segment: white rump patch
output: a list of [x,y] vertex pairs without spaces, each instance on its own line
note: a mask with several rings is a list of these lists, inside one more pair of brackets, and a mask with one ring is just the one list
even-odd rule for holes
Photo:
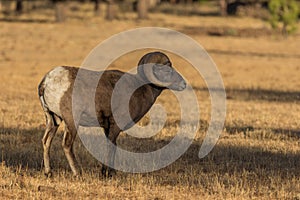
[[57,67],[51,71],[47,74],[44,83],[45,86],[44,95],[45,102],[48,106],[49,110],[50,110],[56,114],[56,115],[61,116],[60,107],[60,103],[61,99],[64,94],[68,89],[70,87],[71,83],[69,79],[69,70],[68,70],[63,67]]

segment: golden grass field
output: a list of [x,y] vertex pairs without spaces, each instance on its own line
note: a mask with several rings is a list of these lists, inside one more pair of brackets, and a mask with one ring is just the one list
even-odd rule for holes
[[[274,34],[253,37],[228,35],[221,37],[204,34],[198,31],[199,27],[206,29],[213,27],[227,27],[237,29],[269,29],[268,22],[246,17],[240,18],[209,16],[179,16],[155,13],[150,15],[150,20],[136,20],[133,13],[123,13],[117,21],[105,21],[102,16],[94,18],[91,6],[86,5],[83,10],[69,13],[70,17],[66,23],[54,24],[53,11],[49,10],[33,13],[26,13],[13,21],[0,21],[0,147],[1,153],[0,162],[0,199],[222,199],[300,199],[300,55],[299,51],[300,41],[300,32],[287,38]],[[52,165],[54,174],[52,178],[46,178],[43,173],[42,160],[42,146],[41,141],[45,127],[45,120],[37,93],[37,86],[44,74],[55,66],[64,65],[80,66],[81,62],[96,45],[114,34],[130,29],[145,26],[160,26],[180,31],[187,34],[198,42],[206,49],[217,65],[222,76],[227,93],[227,112],[224,130],[217,144],[208,156],[200,160],[198,154],[210,117],[210,100],[203,81],[200,76],[195,74],[187,62],[177,56],[169,54],[174,65],[195,88],[201,112],[201,125],[192,145],[182,157],[167,167],[155,172],[143,174],[134,174],[119,172],[112,179],[104,179],[101,175],[101,164],[86,151],[79,139],[76,140],[75,152],[82,169],[82,176],[73,177],[61,147],[62,129],[60,128],[52,146]],[[137,139],[121,134],[117,142],[124,148],[134,151],[143,151],[157,149],[168,143],[173,138],[178,126],[179,110],[172,92],[166,91],[159,97],[158,102],[162,103],[168,112],[168,122],[163,130],[157,135],[149,139]],[[146,51],[137,51],[122,57],[110,67],[125,70],[136,65],[139,59]]]

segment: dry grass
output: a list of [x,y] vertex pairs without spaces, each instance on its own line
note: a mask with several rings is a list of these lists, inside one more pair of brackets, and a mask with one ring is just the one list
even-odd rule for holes
[[[42,151],[41,140],[45,126],[43,114],[37,96],[37,86],[43,75],[53,67],[59,65],[74,65],[79,66],[90,50],[103,40],[116,33],[132,28],[146,26],[161,26],[182,31],[190,31],[190,28],[218,26],[228,26],[238,28],[256,28],[267,27],[266,22],[249,18],[237,18],[201,17],[195,16],[187,17],[158,14],[150,14],[151,20],[137,21],[132,13],[127,13],[118,20],[108,22],[100,18],[93,18],[91,12],[92,8],[87,7],[87,16],[80,13],[85,19],[72,18],[65,24],[52,24],[51,11],[36,14],[30,13],[22,16],[20,22],[0,22],[0,89],[0,148],[1,152],[0,177],[0,194],[3,199],[81,199],[85,198],[112,199],[224,199],[300,199],[300,95],[299,90],[300,56],[299,51],[300,39],[299,34],[285,39],[277,35],[255,37],[217,37],[195,33],[190,35],[207,49],[218,66],[223,78],[227,91],[227,112],[225,128],[218,143],[208,156],[200,160],[197,156],[210,116],[210,101],[203,80],[194,74],[190,67],[180,68],[189,65],[182,59],[171,55],[174,64],[195,87],[201,110],[201,126],[192,145],[182,157],[168,167],[155,172],[144,174],[129,174],[120,172],[110,180],[103,179],[100,174],[101,164],[89,155],[78,139],[76,143],[76,154],[82,166],[82,176],[73,178],[61,148],[61,130],[53,143],[52,150],[54,178],[44,178],[42,171]],[[159,135],[151,139],[139,140],[122,134],[118,141],[122,147],[137,151],[161,147],[171,140],[178,125],[178,109],[173,109],[175,99],[170,92],[166,92],[158,99],[170,113],[166,127]],[[122,69],[134,66],[142,52],[135,52],[116,61],[111,67]],[[25,20],[37,18],[46,19],[40,23]]]

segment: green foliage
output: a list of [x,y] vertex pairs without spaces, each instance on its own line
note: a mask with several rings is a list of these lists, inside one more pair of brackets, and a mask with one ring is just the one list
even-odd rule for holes
[[272,26],[274,29],[280,27],[278,26],[282,26],[282,30],[283,34],[288,34],[294,32],[297,28],[297,23],[298,19],[299,9],[297,2],[294,0],[271,0],[269,3],[269,10],[271,14],[271,17],[270,22]]

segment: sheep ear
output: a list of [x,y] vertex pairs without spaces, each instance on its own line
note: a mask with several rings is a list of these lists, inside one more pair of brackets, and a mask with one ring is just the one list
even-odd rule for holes
[[146,64],[142,65],[143,72],[147,79],[152,83],[160,87],[166,87],[170,85],[171,85],[172,82],[169,81],[172,68],[168,66],[152,63],[148,64]]

